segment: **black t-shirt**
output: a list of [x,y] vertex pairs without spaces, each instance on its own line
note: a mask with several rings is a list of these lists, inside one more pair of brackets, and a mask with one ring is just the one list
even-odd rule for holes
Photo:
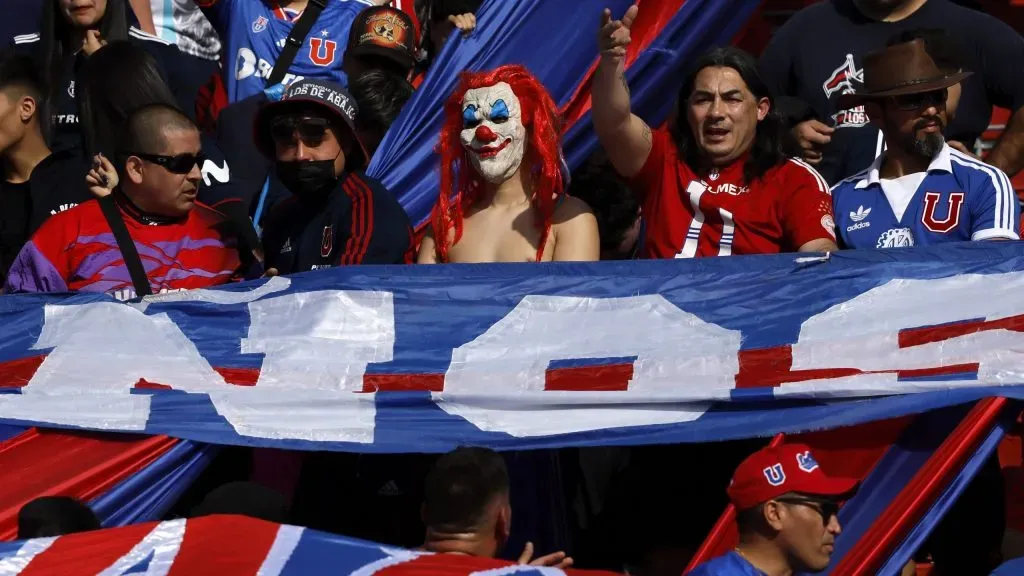
[[28,237],[29,219],[31,210],[30,185],[28,181],[20,183],[3,182],[0,186],[0,281],[5,282],[8,270]]
[[265,253],[265,268],[276,268],[281,275],[347,264],[400,264],[413,262],[415,246],[413,230],[407,215],[396,199],[377,181],[361,173],[351,172],[342,178],[323,205],[317,206],[308,204],[293,197],[278,204],[267,218],[263,238]]
[[[867,167],[873,159],[878,140],[878,130],[869,124],[862,107],[840,112],[834,104],[843,92],[863,87],[863,57],[868,53],[883,48],[891,37],[905,31],[921,28],[945,29],[960,47],[965,68],[976,73],[963,82],[963,91],[956,116],[947,129],[946,137],[970,145],[987,129],[993,105],[1013,110],[1024,106],[1024,76],[1019,73],[1020,62],[1024,62],[1024,38],[1004,23],[987,14],[957,5],[947,0],[930,0],[909,17],[897,22],[880,22],[868,19],[855,7],[852,0],[827,0],[799,11],[775,35],[760,57],[759,68],[773,95],[790,97],[805,105],[807,114],[838,128],[824,152],[824,158],[818,169],[829,182],[834,183]],[[779,107],[792,111],[800,108],[780,98]]]

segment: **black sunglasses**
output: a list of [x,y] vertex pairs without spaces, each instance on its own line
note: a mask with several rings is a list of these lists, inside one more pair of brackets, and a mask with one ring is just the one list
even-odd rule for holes
[[173,173],[178,174],[187,174],[191,172],[193,168],[197,166],[201,167],[207,157],[201,152],[197,154],[182,154],[171,156],[142,153],[127,153],[126,156],[135,156],[152,163],[156,164]]
[[840,509],[840,504],[836,502],[827,500],[815,500],[803,498],[776,498],[775,501],[787,504],[799,505],[811,508],[822,516],[823,525],[827,526],[833,516],[837,516]]
[[296,133],[304,145],[317,148],[324,141],[327,129],[331,127],[331,123],[327,118],[292,115],[275,118],[270,124],[270,135],[275,144],[283,146],[291,146],[296,144]]
[[920,93],[895,96],[890,98],[895,108],[907,111],[920,110],[934,106],[937,107],[944,106],[946,102],[948,94],[948,89],[941,89],[932,91]]

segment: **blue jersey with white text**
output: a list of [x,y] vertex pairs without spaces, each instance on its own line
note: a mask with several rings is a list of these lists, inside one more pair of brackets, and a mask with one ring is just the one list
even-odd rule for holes
[[764,572],[757,569],[735,551],[731,551],[726,554],[708,561],[697,566],[695,569],[688,573],[688,576],[765,576]]
[[[219,34],[224,48],[223,75],[229,102],[235,102],[262,91],[299,13],[280,6],[276,0],[196,0],[198,4]],[[306,77],[346,83],[342,68],[342,59],[351,26],[357,14],[370,5],[364,0],[329,0],[302,45],[283,80],[285,84]]]
[[946,146],[933,159],[900,219],[880,185],[879,170],[884,154],[868,168],[832,187],[832,198],[838,238],[842,247],[856,249],[905,247],[961,241],[998,239],[1019,240],[1020,208],[1009,178],[999,169]]

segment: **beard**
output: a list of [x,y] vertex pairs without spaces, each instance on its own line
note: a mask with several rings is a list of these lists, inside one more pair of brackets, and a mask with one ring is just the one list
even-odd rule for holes
[[[945,128],[945,123],[937,116],[920,119],[914,126],[911,133],[906,139],[903,148],[909,154],[927,159],[932,159],[940,152],[945,143],[945,139],[943,135]],[[936,123],[939,128],[939,132],[927,133],[920,137],[916,136],[918,132],[926,127],[929,123]]]

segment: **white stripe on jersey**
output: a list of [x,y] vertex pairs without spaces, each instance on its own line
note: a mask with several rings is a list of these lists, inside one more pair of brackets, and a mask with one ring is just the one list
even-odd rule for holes
[[950,147],[950,159],[957,164],[966,167],[982,172],[988,176],[996,193],[995,215],[992,227],[1015,232],[1017,228],[1011,221],[1014,213],[1013,204],[1016,200],[1009,179],[1002,170],[968,156]]
[[804,168],[814,176],[819,186],[819,191],[830,194],[830,188],[825,180],[813,167],[802,160],[794,157],[790,157],[789,160],[799,166]]
[[33,34],[18,35],[13,37],[13,44],[23,44],[32,43],[36,42],[40,40],[40,35],[37,33],[31,33]]
[[129,36],[141,40],[157,42],[169,46],[173,45],[172,43],[132,26],[129,30]]
[[830,187],[830,194],[834,189],[843,184],[851,183],[855,183],[867,177],[871,170],[871,165],[869,167],[857,173],[842,180],[834,186]]

